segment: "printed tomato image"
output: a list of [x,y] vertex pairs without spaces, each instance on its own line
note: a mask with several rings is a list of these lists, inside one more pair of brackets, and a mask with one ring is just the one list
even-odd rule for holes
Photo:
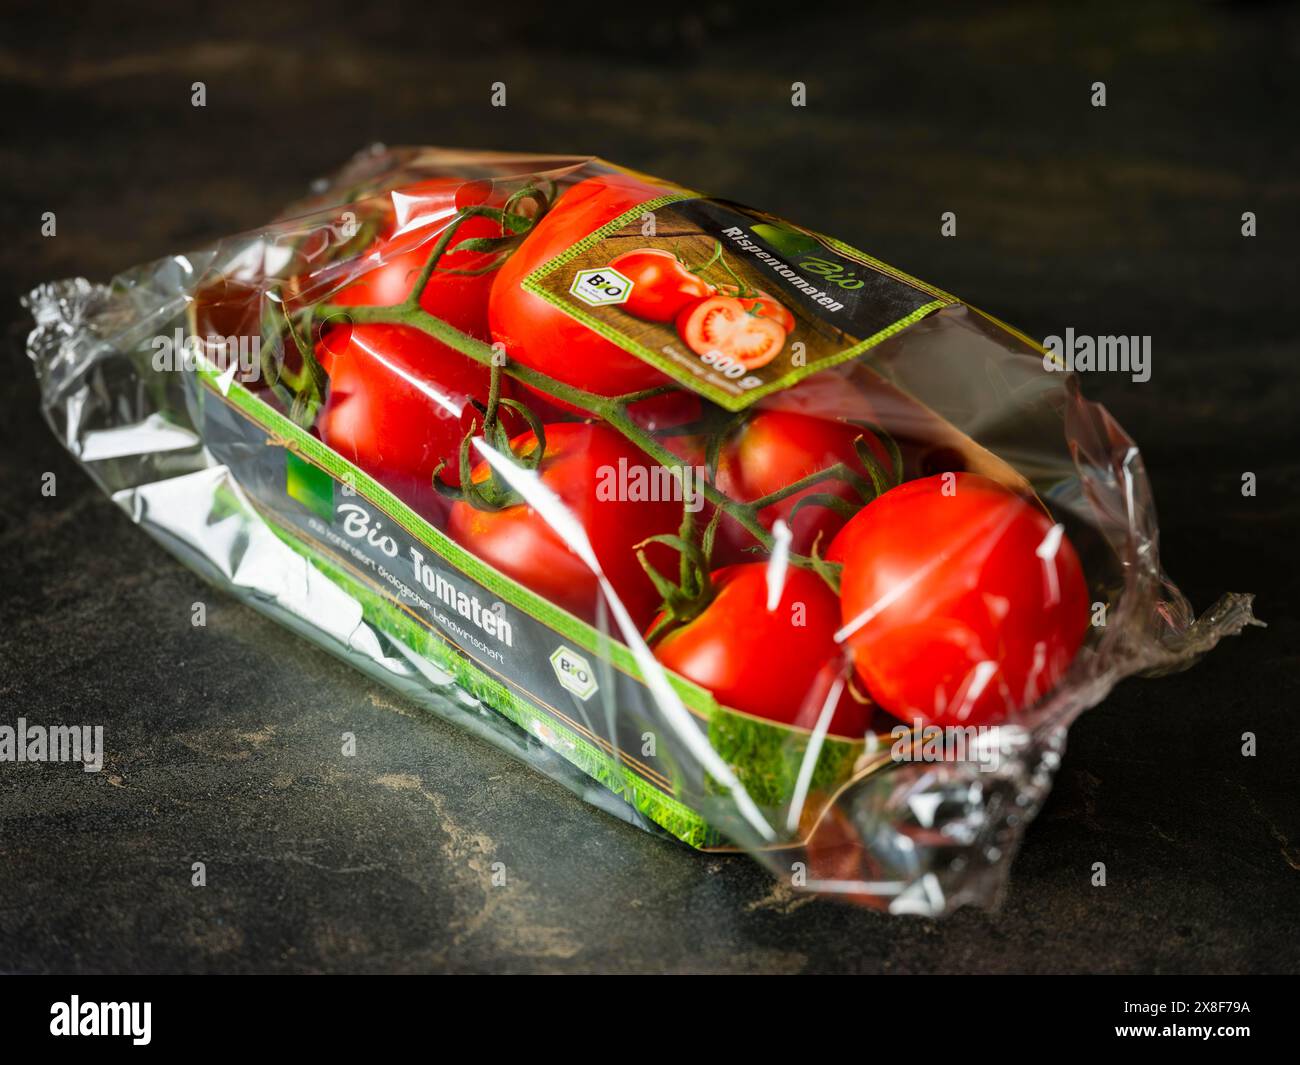
[[[540,481],[558,497],[585,532],[604,573],[637,624],[643,628],[658,607],[658,593],[637,560],[635,546],[648,537],[674,532],[682,519],[681,502],[632,499],[625,493],[605,491],[617,469],[654,468],[655,463],[611,428],[590,423],[561,423],[544,426],[545,452],[540,467]],[[523,502],[497,510],[479,510],[465,500],[452,506],[448,530],[451,537],[499,571],[583,618],[594,618],[600,596],[596,575],[541,514]],[[525,456],[537,448],[537,439],[530,431],[515,438],[511,444],[514,453]],[[667,565],[674,555],[663,545],[651,545],[649,556]],[[490,468],[484,461],[476,465],[471,476],[476,483],[487,481]]]
[[760,290],[750,289],[741,290],[737,285],[720,285],[716,294],[735,297],[748,312],[775,320],[788,334],[794,330],[796,322],[792,313],[788,308],[769,294]]
[[827,557],[842,563],[841,604],[845,636],[858,673],[874,700],[902,721],[944,725],[993,724],[1042,697],[1061,679],[1082,643],[1088,623],[1088,593],[1079,559],[1067,538],[1038,507],[987,478],[967,473],[949,473],[906,483],[871,502],[839,533]]
[[440,478],[450,486],[459,482],[459,445],[477,413],[469,404],[473,399],[485,404],[489,393],[490,371],[416,329],[386,323],[327,327],[315,352],[330,379],[328,397],[317,424],[324,442],[408,501],[424,506],[433,503],[432,476],[439,463],[446,463]]
[[[653,653],[667,667],[710,690],[723,705],[776,722],[814,728],[833,685],[841,655],[833,637],[840,624],[839,602],[823,578],[807,569],[789,567],[784,573],[775,608],[769,608],[769,566],[764,563],[744,563],[716,570],[710,578],[716,595],[701,614],[655,641]],[[831,734],[862,738],[871,715],[871,705],[855,698],[846,685],[829,724]]]
[[632,289],[622,306],[623,310],[637,318],[648,321],[671,322],[686,305],[713,294],[714,287],[691,271],[674,255],[667,251],[648,248],[641,248],[621,254],[608,264],[632,281]]
[[712,359],[724,369],[728,366],[739,366],[749,369],[761,368],[775,359],[784,346],[787,334],[785,329],[775,318],[759,313],[757,308],[748,308],[736,297],[716,295],[695,301],[681,311],[676,320],[677,331],[684,343],[698,355]]
[[[596,229],[628,211],[669,191],[628,175],[615,173],[588,178],[567,190],[499,270],[490,293],[489,322],[493,340],[504,344],[508,357],[566,384],[607,397],[663,385],[669,379],[654,367],[611,342],[547,300],[522,288],[523,279],[539,266],[568,249]],[[567,409],[577,409],[556,399]]]
[[[868,473],[854,446],[859,437],[885,472],[892,469],[892,460],[883,443],[870,430],[853,424],[782,410],[765,410],[745,419],[724,444],[719,455],[716,482],[720,491],[739,502],[751,502],[782,490],[799,481],[840,464],[869,481]],[[800,506],[800,501],[815,495],[827,495],[855,507],[862,505],[863,497],[849,480],[833,477],[815,483],[760,510],[758,519],[769,530],[778,518],[785,521],[792,531],[791,551],[808,556],[820,539],[822,554],[849,518],[834,508],[811,501]],[[754,545],[754,537],[733,519],[724,519],[718,533],[735,551]]]

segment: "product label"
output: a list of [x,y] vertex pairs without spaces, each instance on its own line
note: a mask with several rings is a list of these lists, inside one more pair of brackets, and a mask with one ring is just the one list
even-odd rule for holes
[[536,269],[522,284],[629,352],[657,366],[674,379],[729,410],[738,410],[819,370],[853,358],[955,299],[838,242],[793,226],[767,214],[722,201],[667,197],[634,208]]

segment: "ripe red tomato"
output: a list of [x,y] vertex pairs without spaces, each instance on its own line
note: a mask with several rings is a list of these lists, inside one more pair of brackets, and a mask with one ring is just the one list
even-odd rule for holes
[[431,478],[439,462],[447,462],[440,476],[449,485],[459,484],[458,452],[461,440],[479,414],[469,404],[473,398],[485,404],[490,387],[490,371],[416,329],[388,324],[367,324],[325,329],[316,355],[330,378],[329,395],[316,424],[325,443],[417,508],[425,511],[436,503]]
[[[720,491],[739,502],[750,502],[841,462],[865,478],[868,474],[853,445],[860,436],[886,471],[891,469],[891,459],[882,442],[869,430],[848,423],[780,410],[764,410],[745,420],[720,451],[716,483]],[[825,480],[760,510],[758,518],[769,530],[778,518],[785,521],[792,531],[791,549],[800,554],[810,554],[820,535],[823,554],[848,519],[830,507],[809,504],[790,517],[800,500],[812,494],[827,494],[859,506],[862,496],[845,480]],[[753,536],[731,518],[724,518],[718,534],[737,550],[754,544]]]
[[572,386],[606,397],[663,385],[669,379],[657,369],[609,341],[542,297],[524,290],[521,283],[527,275],[603,225],[636,206],[670,191],[625,174],[615,173],[586,179],[565,192],[497,273],[489,301],[489,321],[493,340],[504,344],[510,358]]
[[778,322],[787,334],[794,330],[796,322],[792,312],[783,304],[767,293],[760,290],[751,290],[749,295],[741,296],[737,285],[723,285],[718,287],[716,294],[735,297],[746,310],[752,313],[771,318]]
[[[815,726],[840,668],[841,652],[832,638],[839,625],[839,604],[833,591],[819,576],[804,568],[788,567],[775,610],[768,610],[768,566],[764,563],[748,563],[721,568],[711,575],[717,595],[700,616],[660,638],[652,651],[669,668],[710,690],[723,705],[773,721],[810,728]],[[864,736],[870,716],[871,705],[858,702],[846,688],[838,703],[828,730],[834,734],[856,738]]]
[[[621,462],[629,479],[638,468],[653,472],[657,465],[614,430],[598,423],[561,423],[545,426],[546,451],[540,469],[541,482],[554,492],[585,531],[600,566],[634,620],[642,629],[659,606],[659,595],[637,560],[635,546],[649,536],[675,532],[681,522],[682,502],[633,498],[631,492],[620,491],[617,479]],[[581,617],[593,619],[600,598],[597,577],[542,515],[524,502],[498,511],[479,510],[463,500],[452,506],[448,531],[457,542],[506,575]],[[662,570],[673,564],[676,554],[657,543],[647,549],[647,557]],[[511,444],[519,455],[537,446],[536,437],[530,432],[518,436]],[[490,471],[485,461],[475,466],[471,477],[481,484]]]
[[784,347],[787,332],[775,318],[748,310],[736,297],[716,295],[691,303],[678,314],[676,325],[679,335],[691,350],[702,356],[719,355],[748,369],[757,369],[771,362]]
[[624,311],[642,320],[670,323],[687,304],[713,294],[715,287],[687,269],[671,252],[649,248],[640,248],[621,254],[610,262],[610,267],[619,271],[632,283],[631,291],[621,307]]
[[[445,228],[455,219],[458,210],[503,199],[484,183],[468,183],[454,179],[435,179],[393,191],[390,219],[382,235],[349,271],[364,270],[331,301],[342,306],[394,306],[407,298]],[[492,261],[489,253],[456,250],[457,244],[466,239],[502,236],[500,224],[488,218],[473,215],[462,222],[425,288],[420,301],[423,310],[480,340],[488,339],[488,297],[497,272],[462,274],[448,272],[454,270],[477,270]]]
[[857,671],[874,699],[902,721],[944,725],[991,725],[1049,692],[1070,665],[1083,640],[1088,622],[1088,592],[1079,559],[1063,532],[1039,508],[990,479],[957,472],[906,483],[874,500],[841,531],[828,555],[843,562],[841,589],[842,617]]

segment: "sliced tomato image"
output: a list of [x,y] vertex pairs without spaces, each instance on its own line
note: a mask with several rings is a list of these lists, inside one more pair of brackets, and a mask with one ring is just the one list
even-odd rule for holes
[[620,254],[608,264],[632,282],[631,291],[621,307],[627,313],[645,321],[672,322],[686,305],[713,294],[714,286],[690,271],[671,252],[650,248],[641,248]]
[[681,311],[676,320],[677,332],[685,344],[698,355],[724,359],[728,363],[750,369],[761,368],[775,359],[784,346],[787,332],[777,320],[748,309],[736,297],[716,295],[693,302]]
[[[676,532],[682,518],[682,503],[669,500],[644,500],[616,490],[619,467],[654,469],[656,464],[617,432],[605,426],[588,423],[559,423],[544,426],[545,452],[539,470],[542,483],[556,494],[585,532],[601,568],[637,625],[643,628],[656,611],[660,597],[636,557],[636,545],[650,536]],[[596,575],[543,516],[524,502],[498,510],[480,510],[463,500],[452,506],[448,530],[453,539],[499,571],[588,621],[595,617],[600,596]],[[535,451],[538,439],[530,431],[512,440],[512,450],[521,455]],[[670,565],[675,556],[671,549],[655,543],[647,554],[658,565]],[[480,484],[488,478],[490,466],[484,461],[475,466],[471,478]]]
[[781,325],[787,334],[794,330],[796,322],[792,312],[783,304],[767,293],[760,290],[749,290],[742,296],[740,287],[733,285],[723,285],[718,287],[716,294],[735,297],[747,311],[760,316],[771,318]]
[[415,329],[385,323],[327,328],[315,352],[330,379],[328,396],[316,425],[325,443],[418,509],[426,509],[435,502],[432,481],[434,469],[443,461],[442,480],[451,486],[460,482],[458,456],[461,439],[478,416],[470,401],[486,403],[491,379],[489,370]]
[[[774,722],[815,728],[841,668],[842,652],[833,639],[840,622],[839,600],[823,579],[807,569],[787,567],[773,608],[769,609],[769,566],[764,563],[744,563],[715,570],[710,578],[717,594],[701,614],[657,640],[652,651],[664,665],[712,692],[721,704]],[[845,685],[827,730],[836,735],[862,738],[871,716],[871,704],[858,700]]]
[[493,340],[503,344],[509,358],[569,385],[603,396],[619,395],[669,383],[666,375],[613,343],[544,298],[523,288],[522,282],[532,272],[602,226],[639,205],[672,191],[625,174],[615,173],[586,179],[565,191],[498,272],[490,294],[489,323]]
[[[849,423],[781,410],[764,410],[744,420],[724,444],[719,454],[716,481],[719,491],[740,502],[751,502],[841,463],[870,482],[869,474],[854,446],[860,437],[885,472],[892,470],[888,449],[869,429]],[[863,498],[848,480],[832,478],[818,482],[759,511],[759,521],[770,530],[777,519],[785,521],[792,531],[791,551],[809,555],[818,542],[823,555],[849,518],[831,507],[799,501],[813,495],[827,495],[861,507]],[[720,524],[719,535],[735,552],[755,544],[753,536],[729,516]]]
[[1084,639],[1088,623],[1088,592],[1079,558],[1063,531],[1039,507],[991,480],[970,473],[948,473],[906,483],[871,502],[840,532],[827,557],[842,561],[841,585],[842,635],[850,649],[858,675],[881,707],[908,724],[975,725],[996,723],[1047,694],[1068,669]]

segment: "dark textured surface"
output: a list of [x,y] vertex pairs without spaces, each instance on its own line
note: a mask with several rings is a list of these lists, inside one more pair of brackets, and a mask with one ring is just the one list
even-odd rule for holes
[[[687,16],[606,16],[575,29],[541,16],[466,10],[444,23],[425,5],[377,10],[325,5],[228,4],[199,20],[112,5],[71,18],[49,5],[10,4],[0,45],[5,235],[0,261],[6,376],[0,421],[0,722],[103,722],[109,755],[98,776],[64,766],[0,765],[0,968],[11,970],[232,970],[1293,971],[1300,967],[1300,811],[1297,778],[1297,384],[1294,284],[1300,173],[1290,118],[1297,112],[1297,16],[1283,5],[1120,5],[1109,16],[1041,13],[1036,5],[980,17],[965,5],[842,23],[811,8],[797,21],[708,7]],[[494,749],[416,711],[198,582],[99,497],[40,421],[15,297],[37,281],[79,273],[92,278],[256,224],[371,140],[598,153],[832,232],[1041,336],[1064,329],[1153,335],[1154,376],[1146,385],[1115,377],[1086,382],[1141,442],[1158,495],[1167,568],[1201,609],[1224,589],[1253,590],[1270,628],[1250,630],[1183,676],[1127,683],[1077,724],[1053,797],[1028,834],[1000,913],[963,912],[945,923],[892,919],[789,895],[748,859],[707,858],[618,824]],[[341,731],[359,735],[357,758],[337,757]],[[488,107],[491,81],[507,83],[509,107]],[[190,887],[190,862],[208,862],[209,887]],[[789,106],[791,81],[808,83],[809,107]],[[939,214],[956,211],[959,237],[940,238]],[[1088,106],[1093,81],[1107,82],[1109,107]],[[1239,235],[1244,210],[1259,214],[1258,238]],[[57,211],[58,237],[41,238],[40,215]],[[1242,471],[1258,474],[1258,497],[1240,496]],[[509,886],[491,888],[487,869],[504,861]],[[1089,886],[1094,861],[1107,863],[1109,887]],[[207,629],[189,625],[196,600],[209,604]],[[207,82],[208,107],[190,107],[194,80]],[[42,472],[58,474],[56,498],[39,494]],[[1239,754],[1245,730],[1258,734],[1258,757]]]

